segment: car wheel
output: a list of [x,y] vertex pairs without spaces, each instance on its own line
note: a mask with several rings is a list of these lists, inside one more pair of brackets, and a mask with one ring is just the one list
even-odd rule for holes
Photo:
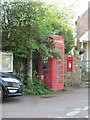
[[4,93],[2,87],[0,85],[0,102],[2,102],[4,95]]

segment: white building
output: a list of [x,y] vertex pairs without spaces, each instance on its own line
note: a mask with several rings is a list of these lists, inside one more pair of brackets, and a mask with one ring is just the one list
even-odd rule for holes
[[77,34],[77,39],[80,44],[80,47],[85,49],[85,52],[82,56],[81,54],[82,67],[88,71],[90,71],[90,25],[89,20],[90,22],[89,18],[90,20],[89,15],[90,17],[89,13],[90,15],[90,8],[81,16],[79,16],[77,22],[76,20]]

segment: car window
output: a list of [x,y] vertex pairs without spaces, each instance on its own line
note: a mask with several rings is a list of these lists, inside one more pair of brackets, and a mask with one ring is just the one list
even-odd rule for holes
[[10,78],[7,76],[0,76],[3,78]]
[[0,74],[0,77],[3,78],[7,78],[16,79],[20,81],[23,81],[21,79],[16,76],[12,75],[2,74]]
[[5,81],[10,82],[15,82],[19,83],[19,80],[14,78],[9,78],[11,77],[7,78],[3,77],[2,79]]

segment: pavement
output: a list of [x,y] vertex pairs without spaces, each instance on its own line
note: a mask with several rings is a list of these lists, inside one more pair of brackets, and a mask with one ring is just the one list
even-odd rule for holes
[[81,88],[77,89],[71,88],[66,91],[60,91],[53,95],[49,96],[25,96],[9,98],[5,100],[1,106],[2,106],[2,118],[87,118],[89,117],[89,113],[88,111],[89,109],[88,94],[89,89],[87,88]]

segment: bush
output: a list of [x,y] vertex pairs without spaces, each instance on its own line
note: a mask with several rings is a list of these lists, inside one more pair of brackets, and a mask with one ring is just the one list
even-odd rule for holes
[[28,87],[24,85],[23,88],[23,94],[26,95],[43,95],[50,94],[54,94],[54,91],[46,86],[47,85],[43,84],[45,83],[40,80],[39,80],[34,74],[33,79],[30,83],[29,87]]

